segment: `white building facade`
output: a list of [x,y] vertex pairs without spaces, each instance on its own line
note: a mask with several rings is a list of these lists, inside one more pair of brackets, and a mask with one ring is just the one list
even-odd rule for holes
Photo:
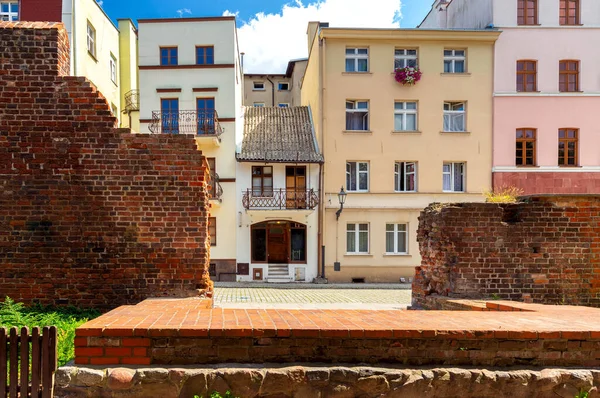
[[242,131],[239,123],[242,107],[243,78],[238,53],[235,17],[209,17],[204,18],[153,19],[139,20],[140,133],[161,134],[190,134],[195,136],[199,148],[206,157],[210,166],[213,183],[210,225],[211,245],[211,278],[215,281],[235,281],[237,272],[236,261],[236,229],[238,222],[236,201],[239,189],[236,180],[236,143],[241,142]]

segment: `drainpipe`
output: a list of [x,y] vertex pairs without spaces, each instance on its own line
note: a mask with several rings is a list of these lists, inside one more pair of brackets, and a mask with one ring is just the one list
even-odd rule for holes
[[274,108],[275,104],[275,93],[274,84],[272,80],[267,76],[267,80],[271,83],[272,89],[272,105]]

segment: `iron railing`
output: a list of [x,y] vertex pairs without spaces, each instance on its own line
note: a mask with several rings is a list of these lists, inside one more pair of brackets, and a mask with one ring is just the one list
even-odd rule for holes
[[130,112],[135,111],[139,111],[140,109],[140,103],[139,90],[133,89],[135,90],[131,90],[125,94],[125,111]]
[[212,172],[210,174],[210,184],[211,188],[209,192],[210,196],[210,200],[221,200],[223,195],[223,190],[221,184],[220,186],[219,177],[220,176],[216,173]]
[[247,189],[243,194],[242,202],[245,209],[262,209],[266,210],[270,209],[297,210],[311,210],[317,207],[319,199],[316,191],[312,189],[306,190],[285,189],[259,190]]
[[166,112],[160,111],[152,111],[152,120],[149,125],[149,130],[153,133],[178,134],[193,134],[201,136],[209,136],[220,137],[223,132],[222,128],[218,120],[218,115],[216,110],[192,110],[190,111]]

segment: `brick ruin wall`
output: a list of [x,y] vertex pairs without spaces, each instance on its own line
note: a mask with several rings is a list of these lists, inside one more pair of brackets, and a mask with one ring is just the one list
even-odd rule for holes
[[546,304],[568,304],[600,307],[600,196],[550,196],[526,198],[523,203],[509,204],[474,204],[431,205],[422,212],[418,232],[422,263],[417,269],[413,287],[413,306],[417,308],[429,308],[444,309],[437,305],[436,297],[469,298],[496,298],[525,301]]
[[207,228],[209,211],[207,166],[193,139],[184,136],[134,135],[128,130],[115,128],[116,122],[104,97],[83,77],[69,77],[69,46],[67,34],[61,23],[0,23],[0,300],[7,296],[22,302],[61,305],[65,304],[105,309],[128,303],[135,303],[147,297],[210,295],[213,286],[208,275],[209,238]]

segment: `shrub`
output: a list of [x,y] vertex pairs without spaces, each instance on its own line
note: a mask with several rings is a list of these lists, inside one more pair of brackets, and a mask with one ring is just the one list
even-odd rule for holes
[[513,187],[502,187],[492,191],[488,191],[484,193],[486,198],[486,202],[491,203],[513,203],[517,202],[518,198],[523,195],[523,190],[519,188]]

